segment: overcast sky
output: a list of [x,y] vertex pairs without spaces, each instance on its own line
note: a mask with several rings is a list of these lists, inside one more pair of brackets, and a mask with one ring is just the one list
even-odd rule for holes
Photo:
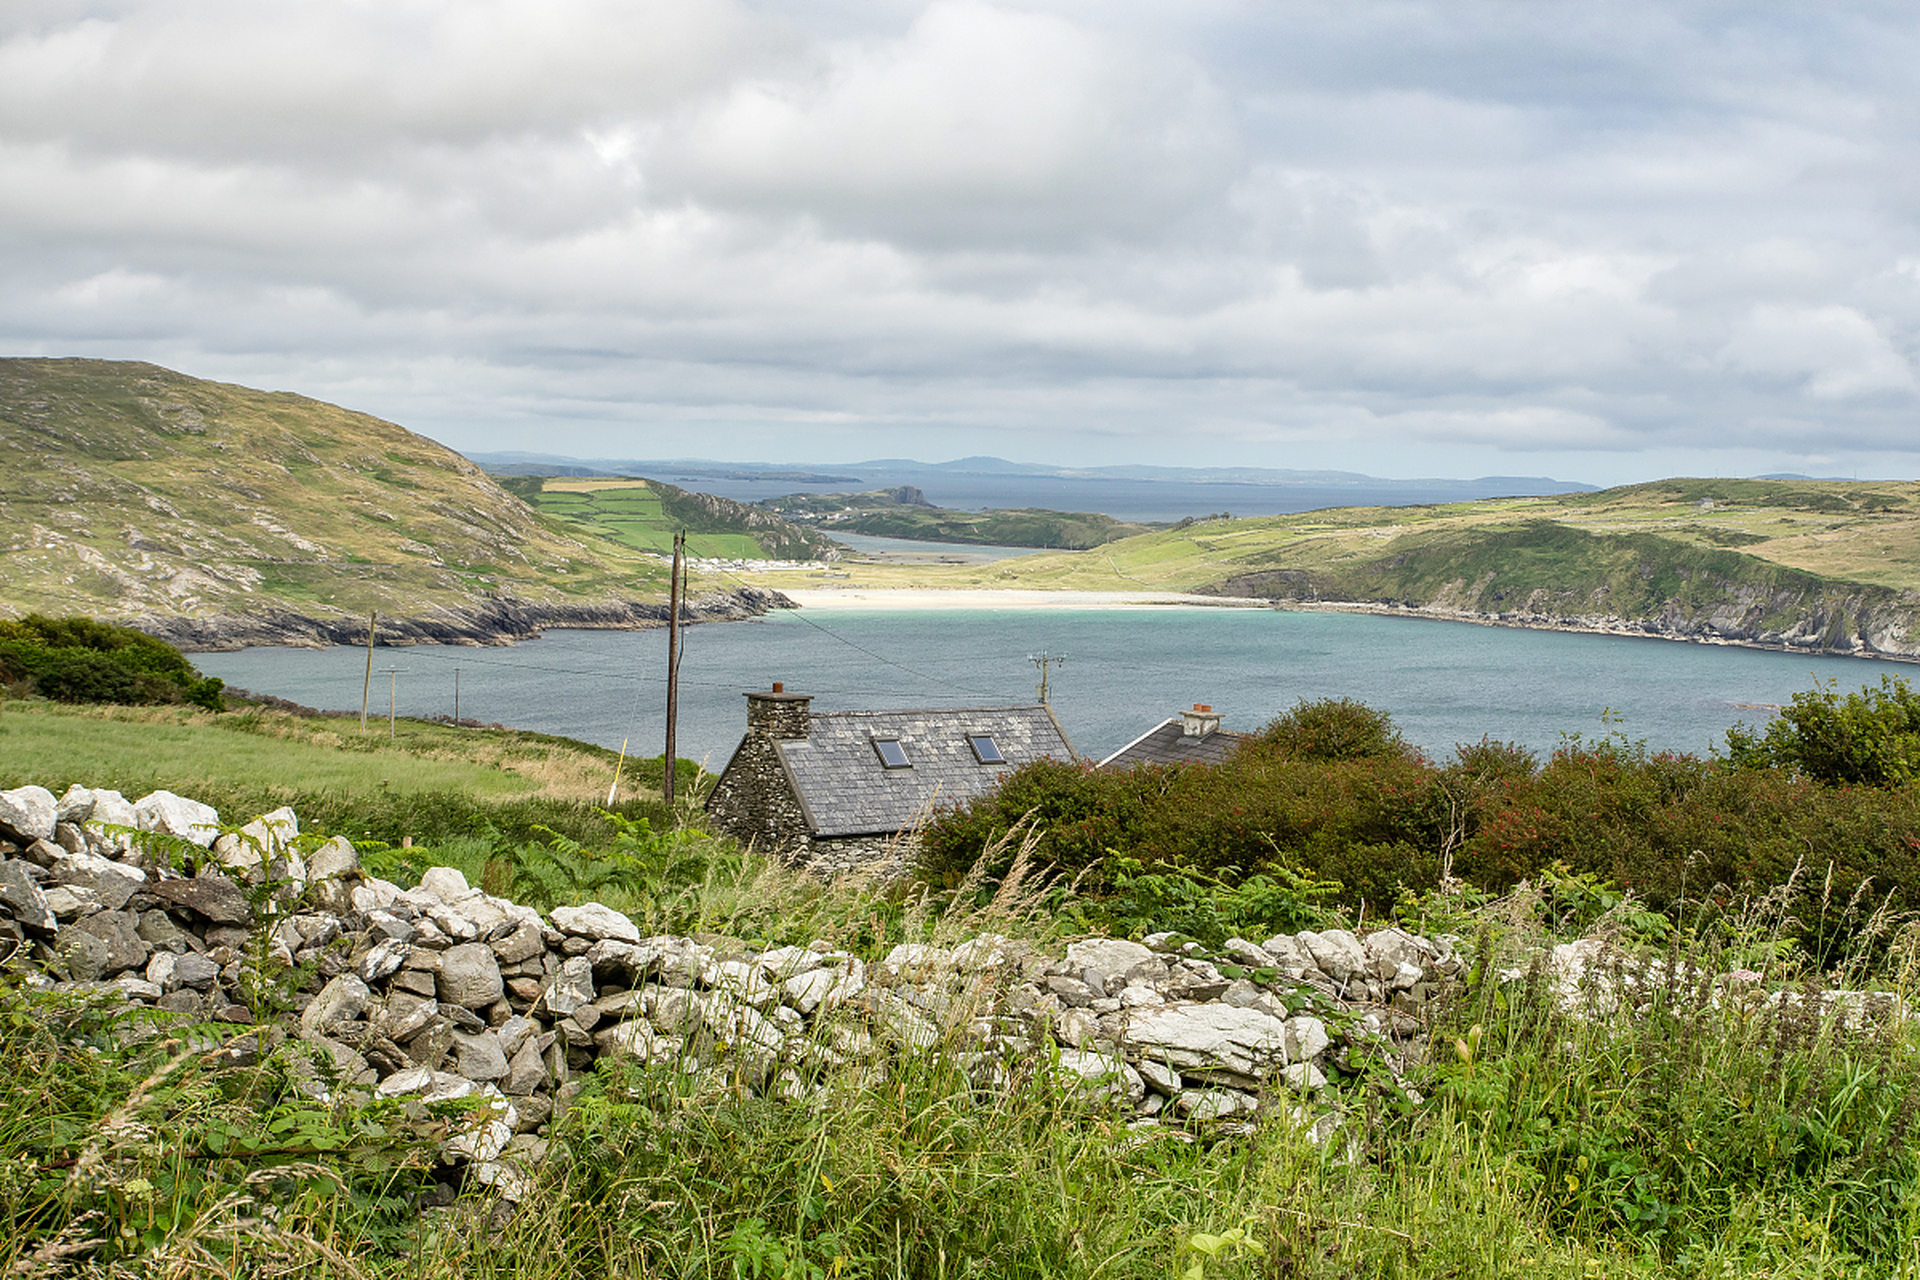
[[1920,5],[1839,1],[1063,0],[1050,4],[839,0],[3,0],[0,25],[0,352],[148,359],[192,374],[305,393],[382,415],[462,449],[808,462],[994,454],[1023,461],[1335,467],[1387,476],[1523,474],[1612,483],[1676,474],[1920,476]]

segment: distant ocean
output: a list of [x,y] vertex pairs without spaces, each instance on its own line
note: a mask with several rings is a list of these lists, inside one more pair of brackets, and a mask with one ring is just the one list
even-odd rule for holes
[[[682,675],[680,753],[720,769],[742,735],[746,692],[779,680],[829,709],[1007,704],[1033,700],[1038,672],[1029,659],[1043,653],[1066,659],[1052,674],[1052,702],[1081,753],[1103,757],[1162,719],[1196,702],[1213,704],[1229,729],[1254,730],[1301,699],[1352,697],[1389,712],[1408,739],[1438,757],[1485,736],[1548,751],[1569,735],[1621,734],[1659,749],[1707,753],[1736,721],[1756,723],[1816,679],[1836,678],[1844,689],[1876,682],[1881,671],[1911,676],[1912,665],[1634,639],[1505,629],[1419,619],[1276,610],[1161,607],[1074,611],[1023,609],[922,612],[785,611],[762,621],[700,625],[689,630]],[[508,648],[420,647],[380,651],[378,666],[396,666],[401,714],[450,715],[458,669],[462,716],[565,735],[658,755],[664,732],[664,633],[554,631],[539,640]],[[237,685],[327,709],[359,708],[365,650],[263,649],[193,656],[201,669]],[[387,707],[383,680],[373,699],[377,715]]]

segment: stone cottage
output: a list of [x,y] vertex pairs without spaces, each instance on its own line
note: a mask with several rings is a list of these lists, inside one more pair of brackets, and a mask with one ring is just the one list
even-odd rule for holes
[[1252,735],[1220,729],[1221,716],[1213,711],[1211,705],[1195,703],[1192,709],[1167,718],[1099,763],[1101,770],[1123,771],[1142,765],[1160,765],[1194,763],[1215,764],[1222,762]]
[[1053,712],[1045,703],[1010,707],[811,713],[809,695],[788,692],[777,681],[768,692],[748,692],[747,732],[709,795],[706,807],[712,827],[792,863],[830,874],[862,867],[903,846],[902,840],[934,807],[966,802],[987,792],[1017,766],[1045,757],[1071,761],[1078,758]]

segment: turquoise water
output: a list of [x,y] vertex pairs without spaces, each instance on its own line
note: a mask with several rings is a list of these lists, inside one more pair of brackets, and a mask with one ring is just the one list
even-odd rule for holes
[[[689,628],[682,670],[679,754],[721,767],[743,732],[746,691],[780,680],[789,690],[813,693],[819,710],[1001,704],[1034,700],[1038,672],[1028,658],[1043,652],[1066,658],[1052,673],[1051,703],[1078,750],[1096,757],[1110,753],[1167,716],[1196,702],[1211,703],[1229,729],[1254,730],[1301,699],[1351,697],[1388,711],[1407,738],[1437,756],[1484,736],[1549,751],[1571,733],[1593,738],[1614,730],[1657,747],[1704,754],[1735,721],[1764,722],[1768,710],[1821,678],[1851,688],[1878,682],[1879,674],[1920,675],[1908,664],[1336,613],[1169,607],[1104,610],[795,611],[756,621]],[[554,631],[539,640],[508,648],[419,647],[376,651],[372,710],[385,715],[390,677],[402,715],[451,715],[458,669],[461,716],[560,734],[647,754],[660,752],[664,729],[664,633]],[[340,650],[265,649],[193,656],[202,670],[239,686],[327,709],[359,709],[366,651]]]

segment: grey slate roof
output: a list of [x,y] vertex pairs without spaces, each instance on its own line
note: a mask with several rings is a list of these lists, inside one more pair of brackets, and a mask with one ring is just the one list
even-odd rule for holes
[[1172,716],[1100,762],[1100,769],[1121,771],[1145,764],[1159,765],[1189,763],[1216,764],[1225,760],[1250,735],[1218,729],[1204,736],[1192,737],[1184,735],[1184,717]]
[[[812,713],[808,738],[777,741],[779,756],[816,837],[898,832],[910,826],[926,808],[965,802],[990,790],[1015,767],[1045,757],[1071,761],[1078,758],[1060,725],[1045,704],[1016,707]],[[872,744],[875,737],[898,739],[912,767],[885,769]],[[1007,763],[996,765],[979,764],[969,743],[970,734],[990,734]]]

